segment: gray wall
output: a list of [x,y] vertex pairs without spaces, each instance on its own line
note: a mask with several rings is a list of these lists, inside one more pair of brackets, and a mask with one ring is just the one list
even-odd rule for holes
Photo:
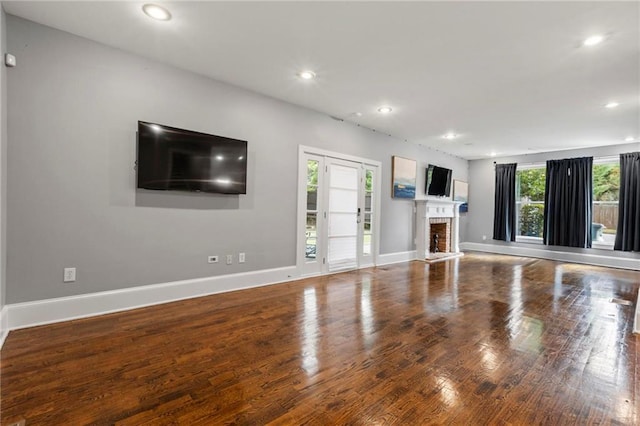
[[[469,179],[471,183],[469,189],[469,208],[468,219],[470,224],[467,230],[466,241],[482,243],[503,245],[507,244],[516,246],[531,247],[531,244],[521,243],[508,243],[492,240],[493,230],[494,197],[495,181],[494,163],[518,163],[522,164],[544,162],[551,159],[558,159],[591,156],[595,158],[619,155],[619,153],[640,151],[640,143],[633,143],[606,147],[562,151],[482,160],[474,160],[469,162]],[[580,249],[564,247],[551,247],[554,251],[579,252],[623,257],[640,258],[639,254],[627,253],[601,249]],[[550,248],[547,246],[535,245],[536,248]],[[483,240],[482,235],[486,236],[486,240]]]
[[[4,65],[0,65],[0,310],[5,305],[6,297],[6,228],[7,170],[7,98],[6,81],[7,69]],[[1,53],[7,52],[6,39],[6,19],[4,10],[0,6],[0,43]]]
[[[7,302],[14,303],[177,280],[295,265],[296,190],[298,145],[302,144],[382,161],[381,254],[413,250],[413,203],[390,198],[391,155],[418,159],[420,171],[419,186],[424,185],[424,168],[429,162],[454,169],[454,179],[467,180],[468,162],[347,123],[335,121],[327,116],[101,45],[72,35],[11,16],[7,17],[8,50],[17,56],[19,66],[8,75],[8,165]],[[134,162],[137,119],[249,140],[248,195],[236,196],[135,191]],[[206,255],[236,254],[246,251],[247,263],[242,265],[206,264]],[[77,267],[77,283],[62,284],[63,267]]]

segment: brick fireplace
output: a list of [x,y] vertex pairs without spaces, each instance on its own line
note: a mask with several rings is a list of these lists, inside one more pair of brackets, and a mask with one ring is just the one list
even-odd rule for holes
[[[458,257],[463,255],[459,249],[459,203],[446,200],[432,200],[416,200],[416,242],[417,258],[429,262],[447,259],[453,257]],[[437,251],[434,245],[436,239],[434,238],[436,234],[438,235],[437,242]]]
[[[430,218],[430,237],[429,242],[430,252],[448,253],[451,249],[450,241],[451,241],[451,218]],[[437,236],[437,251],[436,248],[436,234]]]

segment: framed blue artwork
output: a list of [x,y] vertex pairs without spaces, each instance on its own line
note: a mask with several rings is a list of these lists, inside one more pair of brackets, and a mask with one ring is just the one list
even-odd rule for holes
[[414,199],[416,192],[417,164],[416,160],[407,159],[402,157],[394,156],[392,158],[392,198],[409,199]]

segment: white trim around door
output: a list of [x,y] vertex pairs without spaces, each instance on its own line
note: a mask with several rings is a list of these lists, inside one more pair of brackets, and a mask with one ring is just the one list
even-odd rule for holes
[[329,191],[331,174],[329,169],[333,165],[341,165],[350,167],[357,172],[358,185],[357,194],[357,207],[351,206],[354,210],[350,215],[346,214],[342,217],[352,219],[357,223],[349,227],[350,232],[357,232],[357,244],[348,245],[349,250],[356,250],[349,256],[355,256],[356,262],[348,262],[349,269],[375,266],[378,260],[380,228],[381,162],[364,158],[333,152],[318,148],[300,145],[298,175],[297,247],[296,262],[299,276],[319,275],[334,272],[328,264],[330,227],[329,209],[331,204]]

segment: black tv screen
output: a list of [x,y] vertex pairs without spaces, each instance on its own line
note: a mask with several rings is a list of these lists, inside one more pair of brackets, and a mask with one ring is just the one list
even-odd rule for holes
[[138,121],[137,184],[138,188],[154,190],[167,190],[190,191],[230,194],[246,194],[247,156],[247,141],[240,140],[171,127],[148,122]]
[[448,196],[450,195],[452,171],[449,169],[433,165],[430,164],[426,171],[427,178],[426,179],[425,193],[428,195],[441,196]]

